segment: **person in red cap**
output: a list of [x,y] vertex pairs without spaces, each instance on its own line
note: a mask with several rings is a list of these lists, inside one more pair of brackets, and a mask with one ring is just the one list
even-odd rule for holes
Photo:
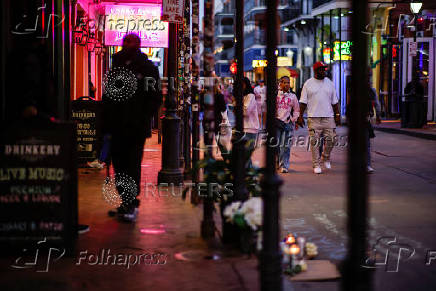
[[313,170],[315,174],[322,174],[321,163],[321,157],[319,151],[321,141],[320,137],[323,136],[324,142],[324,149],[322,153],[322,158],[326,169],[331,169],[330,155],[334,145],[334,140],[336,136],[335,129],[340,122],[340,116],[338,104],[338,99],[335,87],[332,81],[326,77],[326,65],[321,62],[316,62],[313,66],[314,76],[306,81],[301,92],[300,105],[300,115],[298,119],[298,123],[301,127],[304,124],[303,115],[307,107],[308,125],[311,146]]

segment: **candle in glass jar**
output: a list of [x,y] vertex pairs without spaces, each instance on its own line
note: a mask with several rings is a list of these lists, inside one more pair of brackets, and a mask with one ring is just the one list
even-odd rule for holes
[[299,258],[299,259],[303,259],[304,255],[305,243],[306,241],[304,237],[298,237],[297,240],[298,245],[300,249]]

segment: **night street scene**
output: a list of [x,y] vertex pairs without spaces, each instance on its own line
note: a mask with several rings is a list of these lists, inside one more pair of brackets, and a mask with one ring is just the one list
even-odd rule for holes
[[77,290],[174,291],[338,291],[435,291],[436,283],[436,0],[30,0],[1,0],[0,123],[0,291],[73,291]]

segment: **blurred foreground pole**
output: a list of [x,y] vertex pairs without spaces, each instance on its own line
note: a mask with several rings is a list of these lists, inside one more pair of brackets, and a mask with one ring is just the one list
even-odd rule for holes
[[353,43],[352,50],[352,77],[348,134],[349,138],[348,161],[348,199],[347,203],[348,217],[348,253],[343,268],[342,290],[368,291],[372,289],[370,270],[361,266],[365,262],[367,246],[368,191],[368,184],[366,168],[367,166],[367,143],[366,134],[368,134],[367,123],[366,119],[368,110],[368,69],[367,41],[366,34],[362,32],[367,24],[368,13],[367,0],[353,0],[352,9],[354,17],[352,17],[352,39]]
[[185,179],[191,179],[191,116],[191,112],[190,107],[191,101],[189,101],[190,91],[191,72],[190,68],[191,50],[190,25],[191,21],[190,20],[190,4],[191,4],[189,0],[185,0],[183,31],[184,56],[183,77],[183,88],[184,110],[184,157],[185,161],[184,176]]
[[168,85],[168,93],[165,99],[165,108],[166,106],[165,116],[162,122],[162,168],[158,174],[158,184],[165,183],[172,183],[176,185],[183,183],[183,175],[179,166],[179,147],[180,139],[179,135],[180,127],[180,118],[176,115],[177,105],[176,97],[177,95],[176,89],[177,67],[177,24],[173,23],[169,23],[169,41],[167,69]]
[[245,150],[244,145],[246,144],[242,141],[244,129],[243,118],[243,95],[242,80],[244,76],[244,22],[244,1],[236,1],[236,23],[235,34],[236,38],[235,49],[235,56],[237,63],[236,79],[234,85],[234,97],[236,101],[235,113],[236,123],[235,133],[234,133],[232,149],[234,184],[234,199],[241,201],[248,199],[248,192],[245,183]]
[[[200,63],[199,44],[199,0],[192,0],[192,78],[191,97],[192,119],[192,164],[193,172],[192,181],[196,186],[199,182],[199,172],[197,168],[197,164],[200,156],[200,151],[199,114],[199,91],[198,87],[199,83],[199,67]],[[197,186],[192,188],[191,195],[191,204],[198,204]]]
[[[260,269],[261,291],[282,291],[282,258],[279,247],[279,203],[280,195],[279,188],[282,182],[276,174],[275,163],[275,148],[268,143],[266,151],[266,172],[262,183],[263,209],[263,247],[260,258]],[[277,0],[269,0],[267,3],[267,10],[266,14],[267,24],[266,30],[267,40],[266,56],[267,58],[266,77],[267,93],[267,128],[268,136],[276,136],[276,130],[275,123],[276,109],[277,81],[276,83],[277,59],[275,54],[277,42]]]
[[[205,107],[204,116],[204,141],[206,148],[206,157],[213,158],[214,121],[215,120],[214,111],[214,79],[213,75],[215,62],[214,61],[214,0],[204,0],[204,49],[203,53],[204,75],[204,85],[205,89],[204,96],[204,103]],[[204,213],[201,225],[201,234],[203,238],[209,238],[214,237],[215,229],[215,224],[213,218],[214,203],[213,192],[208,190],[207,195],[203,201]]]
[[[232,134],[232,148],[231,163],[233,178],[233,190],[234,194],[232,198],[235,201],[245,201],[248,197],[248,192],[245,183],[245,151],[243,137],[243,95],[242,82],[244,70],[244,38],[244,1],[236,1],[235,34],[235,58],[237,65],[237,70],[234,83],[233,94],[236,101],[235,112],[235,128]],[[223,243],[228,244],[238,244],[240,241],[240,233],[238,227],[230,223],[223,220],[222,227],[223,234],[222,239]]]

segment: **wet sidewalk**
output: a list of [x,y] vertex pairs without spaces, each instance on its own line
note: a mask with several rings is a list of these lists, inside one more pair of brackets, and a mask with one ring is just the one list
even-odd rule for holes
[[[142,183],[141,204],[137,222],[131,224],[118,222],[115,218],[109,217],[107,212],[114,208],[104,200],[102,193],[102,188],[105,178],[105,170],[79,169],[79,223],[90,225],[90,232],[79,235],[76,254],[68,257],[64,256],[50,263],[48,272],[41,272],[41,268],[19,269],[11,268],[16,257],[4,258],[0,260],[1,277],[0,284],[2,290],[169,290],[259,290],[258,260],[254,257],[241,256],[238,252],[225,250],[217,239],[206,243],[200,236],[200,228],[202,217],[202,205],[194,207],[189,201],[189,195],[185,202],[181,198],[181,188],[158,192],[152,185],[157,183],[157,176],[161,163],[161,146],[157,142],[157,134],[146,143],[142,165]],[[215,212],[215,222],[218,228],[221,222]],[[292,290],[285,278],[286,290]]]

